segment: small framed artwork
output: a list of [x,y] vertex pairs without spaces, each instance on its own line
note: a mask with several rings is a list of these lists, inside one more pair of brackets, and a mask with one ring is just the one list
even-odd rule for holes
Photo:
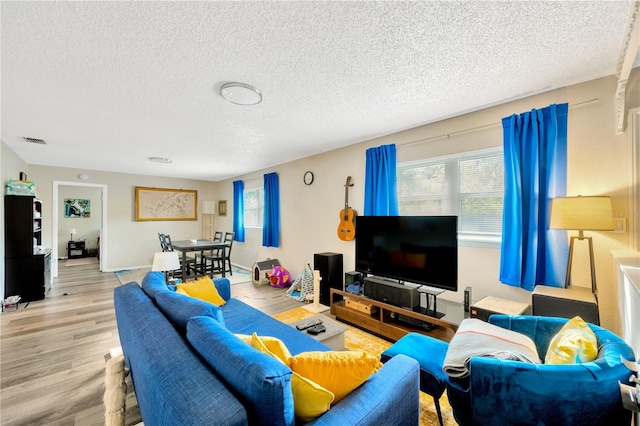
[[219,216],[226,216],[227,214],[227,201],[225,200],[219,200],[218,203],[218,210]]
[[64,198],[64,207],[65,211],[64,216],[67,218],[91,218],[90,207],[90,200],[86,199],[76,199]]

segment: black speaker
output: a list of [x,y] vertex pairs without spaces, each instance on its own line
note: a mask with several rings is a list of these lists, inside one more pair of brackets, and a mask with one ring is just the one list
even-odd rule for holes
[[464,312],[469,312],[470,310],[471,296],[471,286],[470,288],[469,286],[465,288],[464,293],[464,297],[463,302]]
[[330,288],[333,288],[343,290],[343,258],[342,254],[328,252],[323,253],[318,253],[314,254],[314,270],[319,270],[321,279],[320,284],[320,303],[327,306],[330,306]]
[[410,309],[420,306],[420,294],[416,288],[407,286],[386,280],[371,277],[367,277],[364,283],[364,295],[372,299],[400,307]]

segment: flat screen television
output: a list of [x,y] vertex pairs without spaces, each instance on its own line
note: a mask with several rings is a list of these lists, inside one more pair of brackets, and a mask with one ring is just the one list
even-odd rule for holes
[[451,291],[457,291],[458,283],[457,216],[357,216],[355,220],[356,234],[356,270],[363,273],[397,280],[403,282],[414,283]]

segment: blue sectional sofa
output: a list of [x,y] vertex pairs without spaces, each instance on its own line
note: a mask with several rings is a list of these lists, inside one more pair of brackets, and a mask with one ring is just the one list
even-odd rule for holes
[[[299,425],[294,415],[291,388],[291,370],[284,364],[252,348],[233,334],[253,334],[278,337],[285,343],[292,355],[307,351],[325,351],[330,349],[314,339],[236,299],[231,298],[229,280],[222,278],[213,280],[218,292],[227,302],[220,307],[176,293],[166,286],[162,273],[151,272],[144,278],[141,286],[134,282],[114,289],[114,300],[118,330],[126,364],[130,370],[135,393],[145,426],[164,425]],[[390,360],[376,373],[328,411],[310,423],[316,425],[417,425],[419,421],[419,365],[414,359],[400,355]]]

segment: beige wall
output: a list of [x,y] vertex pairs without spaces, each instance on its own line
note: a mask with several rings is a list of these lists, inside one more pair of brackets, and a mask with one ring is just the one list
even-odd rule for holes
[[[157,232],[168,232],[175,239],[186,239],[201,235],[200,222],[138,222],[134,220],[135,186],[149,186],[192,189],[198,189],[199,205],[206,200],[228,200],[228,216],[215,216],[215,229],[226,231],[232,230],[232,180],[243,179],[246,188],[262,185],[262,174],[275,171],[279,174],[282,217],[281,243],[279,248],[261,247],[261,229],[247,229],[245,243],[234,243],[232,262],[249,268],[255,261],[276,258],[296,276],[306,262],[313,264],[313,253],[329,251],[344,254],[344,271],[353,270],[355,243],[341,241],[336,235],[340,211],[344,203],[344,182],[351,175],[355,185],[350,191],[350,205],[362,213],[365,161],[365,149],[389,143],[398,144],[398,162],[502,145],[501,117],[566,101],[570,104],[568,138],[569,142],[568,195],[611,195],[616,212],[628,212],[629,167],[627,134],[615,135],[615,97],[616,81],[613,76],[569,87],[409,130],[216,183],[30,165],[28,174],[36,182],[44,204],[43,245],[51,246],[51,201],[53,181],[76,181],[79,173],[88,173],[90,183],[108,185],[108,262],[106,271],[149,265],[158,246]],[[489,295],[530,302],[530,292],[499,284],[499,249],[462,246],[459,252],[459,293],[445,292],[441,297],[461,301],[463,288],[473,286],[473,300]],[[629,235],[609,232],[588,232],[594,239],[598,285],[600,293],[602,323],[606,327],[612,326],[616,304],[614,295],[611,250],[629,248]],[[576,285],[589,286],[587,256],[580,245],[576,249],[573,275]],[[640,106],[640,69],[635,69],[627,87],[627,108]],[[3,157],[3,175],[7,161],[14,175],[25,164],[10,153],[8,161]],[[315,179],[311,186],[304,186],[302,178],[306,170],[314,171]],[[598,102],[574,106],[594,99]],[[457,133],[479,127],[484,129]]]
[[[569,87],[368,141],[344,148],[217,183],[217,194],[229,202],[227,217],[217,217],[216,228],[223,230],[232,230],[232,180],[243,179],[246,187],[262,185],[262,174],[277,171],[280,181],[282,221],[281,244],[279,248],[261,247],[261,230],[247,229],[245,243],[234,243],[232,259],[235,263],[249,267],[257,260],[276,258],[295,275],[307,262],[313,264],[313,253],[329,251],[343,254],[345,272],[354,269],[355,242],[343,242],[336,237],[339,214],[344,202],[344,184],[347,176],[352,176],[355,185],[350,192],[350,201],[353,208],[362,213],[366,148],[396,142],[399,162],[502,145],[501,118],[554,103],[569,103],[568,138],[568,195],[611,195],[616,212],[628,212],[628,190],[629,176],[628,139],[626,134],[615,135],[615,114],[614,95],[617,83],[613,76]],[[489,295],[530,302],[530,292],[504,285],[499,282],[500,249],[463,246],[459,250],[459,289],[458,293],[446,292],[440,297],[461,301],[464,288],[471,285],[475,301]],[[587,232],[594,240],[597,278],[600,300],[602,325],[612,327],[616,308],[610,250],[629,248],[629,233]],[[574,256],[574,285],[590,287],[588,255],[579,243]],[[640,106],[640,68],[633,71],[627,91],[627,108]],[[314,171],[315,179],[311,186],[304,186],[302,179],[305,170]]]
[[[133,268],[151,265],[154,253],[159,251],[158,232],[171,234],[173,240],[199,238],[201,234],[201,202],[214,199],[214,187],[211,182],[98,171],[40,166],[30,165],[30,176],[37,184],[38,191],[43,202],[43,245],[50,247],[54,244],[52,217],[53,181],[62,182],[105,185],[107,187],[106,234],[101,237],[101,249],[105,248],[103,270],[110,271]],[[140,222],[135,220],[135,186],[184,189],[194,189],[198,191],[198,221],[146,221]],[[88,174],[89,180],[79,181],[77,176],[81,173]],[[60,233],[66,232],[66,225],[62,225]],[[91,209],[98,209],[98,201]],[[61,252],[58,257],[65,256],[67,252]],[[64,218],[60,209],[59,219]],[[65,233],[64,242],[69,238]]]

